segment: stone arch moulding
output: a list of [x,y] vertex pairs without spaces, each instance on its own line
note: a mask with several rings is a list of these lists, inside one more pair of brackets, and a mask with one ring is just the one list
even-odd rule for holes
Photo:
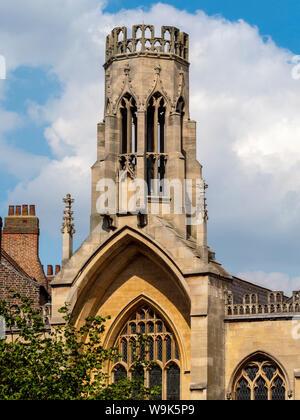
[[167,269],[171,273],[189,304],[191,301],[189,288],[187,283],[179,268],[168,253],[168,251],[164,249],[151,238],[131,227],[126,226],[116,232],[93,253],[83,265],[74,278],[69,291],[67,300],[70,305],[70,309],[74,314],[77,312],[81,297],[88,288],[101,268],[117,255],[128,248],[128,243],[135,243],[139,245],[139,248],[146,248],[159,264]]
[[124,76],[120,93],[117,95],[115,97],[112,101],[114,103],[113,106],[113,114],[116,115],[118,111],[119,105],[123,97],[127,93],[131,95],[135,101],[139,109],[140,105],[140,101],[139,97],[134,88],[131,82],[132,82],[130,75],[131,70],[129,65],[128,65],[124,67]]
[[145,110],[147,110],[147,108],[152,97],[155,93],[160,93],[161,95],[164,99],[166,104],[167,111],[171,111],[172,107],[172,103],[171,99],[168,95],[163,86],[163,84],[160,75],[161,71],[161,67],[159,65],[154,68],[155,74],[155,78],[152,86],[145,97],[144,102],[145,106]]
[[122,99],[127,95],[131,96],[134,100],[137,105],[138,105],[139,101],[137,95],[135,95],[133,91],[130,89],[125,88],[125,89],[122,90],[122,92],[118,98],[114,106],[114,111],[115,115],[118,114],[118,113]]
[[168,98],[162,89],[157,88],[157,89],[155,88],[148,96],[145,102],[146,106],[146,108],[145,106],[146,111],[152,98],[155,94],[159,94],[164,100],[165,101],[166,109],[169,113],[171,109],[170,100],[170,98]]
[[[181,365],[182,372],[187,371],[188,369],[188,363],[185,346],[183,344],[183,339],[180,333],[173,322],[170,316],[158,305],[149,297],[144,294],[138,296],[128,304],[122,309],[121,309],[119,314],[110,327],[105,336],[103,344],[104,348],[108,348],[113,346],[116,340],[124,325],[134,310],[143,305],[147,305],[153,308],[157,313],[161,314],[162,318],[170,325],[171,329],[175,336],[181,357],[182,367]],[[173,361],[171,361],[166,364],[174,363],[179,364]]]
[[290,380],[288,374],[286,370],[282,364],[276,357],[269,353],[264,351],[258,350],[248,355],[241,360],[236,367],[231,375],[226,394],[231,396],[234,383],[235,380],[240,369],[249,361],[256,357],[264,357],[269,359],[279,366],[284,376],[286,381],[287,393],[290,393],[292,389]]

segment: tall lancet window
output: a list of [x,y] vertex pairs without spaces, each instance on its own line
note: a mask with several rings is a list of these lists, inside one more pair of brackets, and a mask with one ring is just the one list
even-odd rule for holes
[[159,195],[163,192],[161,182],[165,177],[166,156],[165,153],[165,137],[166,115],[166,105],[163,96],[158,92],[151,97],[147,110],[147,179],[149,195]]
[[177,103],[176,110],[177,113],[179,113],[181,118],[180,123],[180,127],[181,133],[180,131],[181,139],[181,149],[183,153],[183,121],[185,113],[184,107],[185,109],[185,104],[183,99],[184,98],[180,97]]
[[120,107],[121,127],[121,154],[129,154],[136,153],[137,149],[137,110],[136,103],[134,99],[131,95],[127,94],[122,98]]

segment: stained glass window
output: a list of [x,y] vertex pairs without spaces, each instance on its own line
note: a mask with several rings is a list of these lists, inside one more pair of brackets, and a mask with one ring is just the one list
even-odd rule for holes
[[172,364],[167,370],[167,400],[179,400],[180,398],[180,371],[179,367],[175,364]]
[[124,339],[122,341],[122,358],[123,362],[127,363],[128,353],[127,341],[128,340]]
[[233,398],[237,400],[286,400],[286,385],[283,372],[276,363],[262,354],[258,354],[246,363],[238,372],[236,381],[233,387]]
[[125,367],[121,365],[118,365],[114,370],[114,383],[116,383],[121,379],[126,377],[127,375],[127,373]]
[[[114,345],[120,350],[121,358],[116,360],[112,367],[114,374],[114,380],[118,378],[119,366],[122,372],[135,377],[136,372],[132,372],[132,365],[136,360],[138,356],[147,360],[157,362],[157,365],[148,370],[143,373],[146,385],[151,387],[160,384],[165,384],[158,399],[180,399],[180,367],[174,363],[169,364],[172,360],[180,362],[180,350],[174,334],[169,324],[165,321],[161,315],[151,308],[142,306],[130,315],[126,324],[122,327],[121,332]],[[148,343],[139,347],[137,337],[137,333],[147,334],[148,338]],[[121,360],[123,365],[117,365]],[[113,366],[117,366],[117,369]]]
[[285,388],[283,382],[283,380],[279,377],[277,377],[274,382],[273,384],[272,391],[272,400],[285,400]]
[[169,361],[172,357],[171,348],[172,350],[172,345],[171,338],[168,336],[166,339],[166,361]]
[[132,364],[135,360],[136,356],[136,342],[134,338],[133,339],[132,338],[130,342],[131,352],[131,362]]
[[148,325],[148,333],[154,333],[154,326],[153,322],[149,322]]
[[268,380],[271,380],[272,379],[276,371],[276,368],[274,366],[270,366],[266,365],[267,366],[263,366],[263,370],[266,375],[266,378],[267,376]]
[[257,366],[258,365],[253,365],[251,366],[252,365],[248,366],[245,370],[245,371],[247,375],[250,379],[252,381],[254,380],[259,370]]
[[254,393],[254,399],[257,400],[268,400],[268,392],[265,380],[260,377],[257,381],[255,386]]
[[149,360],[152,360],[150,361],[154,360],[154,342],[152,337],[151,339],[150,337],[148,346],[149,356]]
[[[149,387],[162,387],[162,371],[160,367],[158,366],[156,366],[152,368],[149,373]],[[150,398],[156,400],[161,400],[162,398],[162,393],[160,390],[160,394],[154,396]]]
[[163,329],[162,328],[162,324],[163,323],[159,322],[157,324],[157,332],[160,333],[161,333]]
[[162,340],[160,336],[157,341],[157,359],[161,361],[162,361],[162,357],[163,351]]
[[236,400],[251,400],[251,392],[247,382],[246,379],[243,378],[239,381],[236,393]]

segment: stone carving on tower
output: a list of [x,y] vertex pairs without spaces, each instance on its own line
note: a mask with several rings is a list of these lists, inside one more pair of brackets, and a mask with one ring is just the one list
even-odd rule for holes
[[[64,199],[65,207],[63,229],[63,266],[51,283],[52,293],[52,325],[65,323],[59,309],[65,302],[69,302],[75,326],[81,326],[89,315],[107,317],[103,339],[103,348],[116,347],[123,356],[107,364],[107,373],[113,381],[130,374],[133,361],[129,343],[135,339],[137,333],[148,333],[150,339],[147,353],[150,359],[157,362],[156,370],[145,369],[145,383],[161,385],[161,398],[169,400],[210,399],[280,399],[292,398],[291,384],[298,381],[295,391],[300,395],[300,375],[299,336],[295,340],[291,333],[294,313],[300,313],[299,291],[289,298],[232,276],[216,261],[214,252],[207,245],[207,225],[208,216],[205,193],[207,186],[202,176],[202,167],[196,157],[196,122],[190,119],[189,100],[189,36],[175,27],[163,26],[158,37],[153,25],[133,25],[132,36],[127,36],[127,27],[114,28],[106,40],[104,119],[97,126],[97,157],[92,169],[90,234],[73,254],[73,241],[74,229],[71,205],[74,201],[69,194]],[[284,358],[292,380],[270,354],[277,351],[279,359]],[[259,374],[252,376],[253,366]]]
[[[138,214],[147,214],[148,225],[155,222],[156,215],[167,223],[171,222],[176,230],[184,239],[194,241],[204,260],[208,263],[208,250],[206,242],[206,228],[207,214],[205,201],[203,200],[203,212],[196,216],[187,212],[198,210],[196,203],[202,193],[196,183],[204,183],[202,176],[202,168],[196,158],[196,125],[189,117],[189,88],[188,35],[174,27],[162,26],[160,38],[155,35],[155,28],[151,25],[134,25],[132,29],[132,37],[127,37],[127,28],[123,27],[115,28],[107,38],[106,46],[105,81],[105,122],[98,124],[98,158],[92,170],[92,202],[91,231],[97,230],[104,241],[108,233],[106,228],[102,230],[103,218],[108,214],[114,221],[114,228],[121,228],[123,222],[130,223],[136,227],[140,226]],[[115,197],[110,197],[110,202],[115,204],[115,212],[110,212],[102,208],[98,203],[104,203],[100,196],[109,189]],[[131,207],[136,195],[135,185],[140,193],[136,209]],[[115,184],[115,190],[102,186],[103,179]],[[187,197],[186,180],[192,181],[191,196]]]

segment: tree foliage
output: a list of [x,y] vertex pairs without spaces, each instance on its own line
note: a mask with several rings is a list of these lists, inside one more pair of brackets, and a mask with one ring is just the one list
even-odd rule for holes
[[75,400],[79,399],[116,400],[155,398],[159,393],[159,389],[150,389],[145,386],[142,372],[146,369],[150,369],[156,363],[145,359],[148,336],[139,335],[134,350],[136,357],[132,367],[133,373],[130,379],[124,376],[116,383],[112,383],[107,373],[107,365],[120,357],[116,348],[104,348],[102,342],[106,319],[99,316],[87,318],[83,326],[77,328],[73,325],[71,315],[67,306],[60,309],[66,324],[46,329],[39,309],[34,308],[31,300],[17,293],[13,293],[10,298],[18,301],[18,305],[12,305],[5,301],[0,301],[0,315],[5,318],[7,329],[13,331],[18,330],[18,334],[9,334],[7,340],[0,340],[0,399],[21,400]]

